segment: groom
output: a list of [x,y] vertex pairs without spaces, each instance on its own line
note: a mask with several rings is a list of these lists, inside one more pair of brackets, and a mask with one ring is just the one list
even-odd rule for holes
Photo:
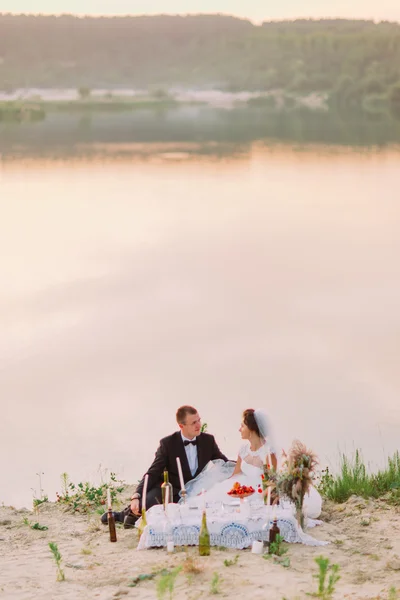
[[[201,419],[197,411],[194,407],[186,405],[177,409],[176,418],[180,430],[162,439],[158,448],[153,462],[147,471],[148,477],[148,486],[146,498],[146,509],[161,502],[161,485],[163,481],[163,473],[166,468],[169,474],[169,480],[173,487],[174,495],[173,502],[178,502],[179,498],[180,484],[176,458],[180,458],[184,480],[185,484],[196,477],[203,469],[209,461],[217,459],[228,461],[227,457],[221,452],[213,436],[209,434],[201,432]],[[131,504],[122,511],[114,513],[115,520],[124,523],[124,528],[132,528],[141,513],[144,476],[138,485],[135,493],[131,498]],[[107,524],[107,513],[103,513],[101,520],[103,524]]]

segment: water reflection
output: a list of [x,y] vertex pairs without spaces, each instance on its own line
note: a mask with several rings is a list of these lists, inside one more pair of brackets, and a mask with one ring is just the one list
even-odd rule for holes
[[[398,444],[400,378],[398,372],[400,279],[398,226],[400,215],[397,187],[399,154],[392,150],[355,153],[330,146],[298,152],[284,146],[249,145],[244,155],[197,155],[187,147],[167,139],[158,148],[185,149],[189,157],[124,160],[35,161],[26,166],[24,160],[4,161],[0,186],[0,262],[2,286],[0,292],[0,396],[5,406],[0,423],[0,466],[3,476],[0,499],[16,504],[27,503],[38,471],[45,472],[44,487],[51,496],[58,489],[60,472],[67,471],[74,480],[94,475],[99,462],[134,482],[151,459],[159,437],[174,429],[174,409],[187,401],[196,405],[228,455],[236,456],[240,411],[248,406],[265,407],[271,415],[281,447],[298,435],[317,450],[323,461],[334,458],[338,446],[348,449],[360,444],[374,465]],[[67,118],[62,130],[68,152],[76,153],[76,131],[80,131],[81,143],[102,142],[124,135],[123,127],[69,131]],[[46,123],[13,128],[13,136],[29,130],[23,152],[34,154],[41,144],[36,128],[50,126]],[[50,129],[42,147],[44,156],[58,147]],[[142,137],[150,134],[138,124]]]
[[0,152],[4,158],[15,156],[66,156],[90,154],[96,146],[102,145],[105,152],[108,146],[135,144],[130,150],[135,153],[141,153],[140,144],[168,144],[184,151],[225,156],[240,152],[246,152],[254,141],[262,141],[267,144],[282,142],[303,145],[311,143],[363,147],[392,145],[400,143],[400,123],[387,115],[372,116],[303,110],[275,112],[252,108],[238,108],[230,110],[198,106],[190,106],[173,109],[153,110],[141,110],[119,113],[91,113],[83,114],[49,113],[43,121],[31,123],[0,123]]

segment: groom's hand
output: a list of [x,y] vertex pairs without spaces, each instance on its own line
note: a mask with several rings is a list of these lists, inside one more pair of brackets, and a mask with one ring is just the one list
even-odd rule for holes
[[139,499],[134,499],[131,501],[130,508],[132,513],[137,516],[140,516],[140,512]]

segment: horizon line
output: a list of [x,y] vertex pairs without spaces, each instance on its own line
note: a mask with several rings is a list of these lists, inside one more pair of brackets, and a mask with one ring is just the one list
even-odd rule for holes
[[42,12],[22,12],[14,13],[9,11],[5,12],[0,11],[0,16],[10,16],[17,17],[21,16],[46,17],[72,17],[82,19],[88,18],[92,19],[137,18],[141,18],[145,17],[149,18],[164,17],[190,17],[213,16],[229,17],[235,19],[252,23],[255,27],[265,23],[288,23],[298,21],[348,21],[371,22],[375,24],[386,23],[400,24],[400,20],[379,19],[371,17],[366,18],[356,17],[328,16],[322,16],[316,17],[310,16],[306,17],[302,16],[296,17],[272,19],[255,20],[251,18],[223,12],[211,12],[203,13],[199,12],[191,13],[161,13],[151,14],[145,13],[137,14],[127,13],[105,14],[100,13],[96,14],[89,14],[62,12],[58,13]]

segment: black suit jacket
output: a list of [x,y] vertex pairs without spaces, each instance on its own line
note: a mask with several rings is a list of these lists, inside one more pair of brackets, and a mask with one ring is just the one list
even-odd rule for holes
[[[158,487],[164,482],[163,473],[166,468],[169,474],[169,480],[173,487],[175,499],[180,489],[180,484],[176,458],[179,457],[181,462],[183,476],[185,483],[197,476],[203,469],[210,460],[221,459],[228,462],[228,459],[220,450],[213,436],[206,433],[201,433],[197,438],[198,468],[194,476],[191,474],[184,445],[180,431],[173,434],[162,439],[155,455],[155,458],[147,473],[149,477],[148,484],[148,490]],[[144,477],[138,485],[136,492],[142,495],[144,481]]]

